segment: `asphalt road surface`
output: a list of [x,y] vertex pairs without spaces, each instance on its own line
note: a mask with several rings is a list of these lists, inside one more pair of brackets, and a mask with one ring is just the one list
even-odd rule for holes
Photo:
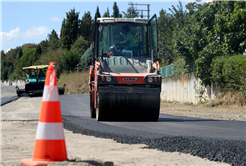
[[18,97],[16,93],[15,86],[7,86],[2,84],[1,87],[1,106],[10,102],[14,100],[18,99]]
[[[102,131],[109,131],[113,133],[122,133],[127,134],[127,132],[132,131],[131,134],[139,134],[142,136],[159,138],[165,135],[168,136],[190,136],[206,138],[213,138],[231,140],[237,140],[246,141],[246,130],[245,132],[246,123],[243,121],[229,121],[219,120],[203,119],[188,117],[175,116],[164,114],[160,114],[158,122],[99,122],[94,119],[90,119],[89,108],[89,94],[83,94],[81,95],[60,95],[60,101],[61,105],[62,115],[67,116],[67,115],[79,117],[83,120],[78,121],[78,125],[80,125],[85,128]],[[15,87],[11,86],[1,86],[1,105],[5,104],[19,98],[16,96]],[[111,130],[107,130],[108,126]],[[84,125],[89,124],[91,125]]]
[[[246,141],[246,135],[245,129],[246,123],[242,121],[229,121],[219,120],[203,119],[188,117],[175,116],[164,114],[160,114],[158,122],[99,122],[94,119],[90,119],[89,108],[89,97],[88,93],[83,95],[60,95],[60,99],[62,112],[63,115],[68,115],[73,116],[80,117],[81,121],[78,119],[77,123],[85,128],[102,131],[107,131],[113,133],[122,133],[126,134],[130,133],[133,134],[135,133],[142,136],[159,138],[163,136],[190,136],[206,138],[211,138],[231,140],[239,140]],[[110,130],[107,129],[110,128]]]

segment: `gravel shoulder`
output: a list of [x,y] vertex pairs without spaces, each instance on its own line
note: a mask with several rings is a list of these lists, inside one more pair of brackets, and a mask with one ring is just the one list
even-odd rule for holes
[[[229,165],[229,164],[211,161],[188,154],[176,152],[171,153],[169,152],[164,152],[154,149],[148,149],[145,144],[134,144],[132,145],[117,143],[113,140],[109,139],[96,138],[96,137],[72,133],[72,132],[64,129],[68,157],[69,161],[58,163],[53,165],[117,165],[115,166],[124,165],[167,165]],[[21,165],[20,161],[24,158],[31,158],[32,156],[40,109],[42,98],[38,97],[33,98],[23,97],[15,101],[7,104],[1,107],[1,165]],[[176,107],[166,105],[162,105],[161,112],[170,113],[183,116],[191,116],[198,117],[193,115],[198,112],[200,118],[202,115],[202,111],[195,111],[198,108],[194,108],[194,111],[188,111],[184,110],[180,111],[179,109],[184,109],[184,107],[180,105]],[[219,111],[222,115],[225,112]],[[194,112],[189,114],[185,112]],[[209,115],[203,115],[206,117]]]

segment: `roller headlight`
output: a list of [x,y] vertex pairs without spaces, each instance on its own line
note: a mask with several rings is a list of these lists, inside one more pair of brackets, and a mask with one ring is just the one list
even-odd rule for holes
[[149,83],[152,83],[153,82],[153,78],[149,77],[148,80]]
[[111,82],[112,78],[111,80],[111,77],[106,77],[106,81],[109,82]]

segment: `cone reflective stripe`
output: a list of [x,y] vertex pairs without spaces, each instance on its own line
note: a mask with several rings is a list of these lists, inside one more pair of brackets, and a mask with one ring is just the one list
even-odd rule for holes
[[37,133],[36,135],[36,139],[53,140],[64,140],[64,133],[62,132],[63,130],[63,124],[61,123],[49,123],[39,122],[38,125]]
[[67,154],[66,150],[65,139],[63,129],[62,117],[58,92],[56,75],[54,66],[54,62],[51,62],[49,66],[47,71],[44,89],[43,93],[41,109],[39,119],[36,136],[35,144],[33,154],[33,159],[24,159],[21,161],[23,164],[32,166],[37,165],[46,165],[54,163],[54,162],[67,160]]
[[50,87],[52,86],[44,86],[43,94],[43,98],[42,101],[59,101],[58,89],[57,86],[53,86],[53,88]]

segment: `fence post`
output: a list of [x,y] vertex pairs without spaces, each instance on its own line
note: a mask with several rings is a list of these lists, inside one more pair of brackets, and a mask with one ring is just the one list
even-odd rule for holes
[[167,66],[165,66],[166,72],[166,78],[167,76]]

